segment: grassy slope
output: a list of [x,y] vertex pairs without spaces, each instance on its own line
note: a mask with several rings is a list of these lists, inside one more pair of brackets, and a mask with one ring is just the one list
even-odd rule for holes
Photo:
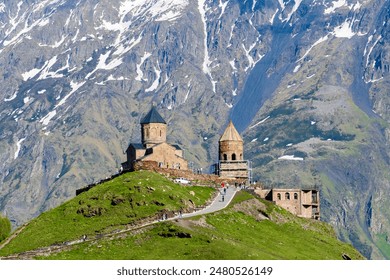
[[[131,233],[123,234],[119,237],[110,240],[105,238],[72,246],[70,250],[46,257],[50,259],[340,259],[344,252],[354,259],[363,258],[353,247],[337,240],[331,227],[324,223],[296,217],[288,212],[266,201],[256,199],[247,193],[241,191],[235,198],[233,204],[223,211],[187,220],[159,223]],[[0,251],[1,256],[80,238],[84,234],[91,236],[104,232],[110,232],[142,218],[153,216],[163,209],[174,211],[186,206],[191,199],[197,206],[203,204],[211,195],[214,189],[201,187],[180,187],[160,175],[144,171],[126,174],[99,186],[34,219],[18,236]],[[101,213],[92,217],[84,217],[92,211]],[[117,205],[112,205],[112,200],[124,200]],[[269,219],[258,219],[261,212],[261,218],[268,215]],[[83,208],[84,214],[80,213]]]
[[[92,235],[112,231],[119,228],[124,228],[126,224],[130,224],[144,218],[156,215],[162,210],[177,211],[190,205],[190,200],[197,206],[204,205],[214,192],[213,188],[199,187],[181,187],[162,176],[151,172],[141,171],[139,172],[127,173],[92,189],[80,195],[58,207],[42,214],[31,222],[19,235],[0,251],[0,255],[7,255],[80,238],[83,234]],[[112,201],[117,201],[118,205],[112,205]],[[90,217],[85,217],[94,213],[97,215]]]
[[[288,212],[265,201],[256,199],[247,193],[241,192],[235,197],[233,205],[222,211],[201,217],[173,222],[165,222],[150,226],[139,232],[111,240],[103,239],[74,246],[70,251],[47,257],[49,259],[168,259],[342,259],[342,254],[346,253],[353,259],[362,259],[361,255],[350,245],[340,242],[336,237],[332,228],[326,223],[296,217]],[[270,219],[258,219],[259,212],[267,215]]]

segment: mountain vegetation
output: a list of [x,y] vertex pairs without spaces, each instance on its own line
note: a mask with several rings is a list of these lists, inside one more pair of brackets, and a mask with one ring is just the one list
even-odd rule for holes
[[[32,221],[0,251],[0,255],[5,256],[19,253],[18,257],[23,258],[23,252],[30,251],[29,257],[41,259],[184,259],[342,259],[346,257],[354,259],[363,259],[362,255],[350,245],[338,240],[331,226],[323,222],[297,217],[269,202],[259,199],[244,191],[238,192],[229,207],[218,212],[186,219],[178,219],[153,223],[160,215],[162,211],[177,211],[182,208],[204,205],[212,196],[214,189],[207,187],[183,186],[173,183],[165,177],[151,172],[144,171],[125,174],[90,190],[54,209],[44,213]],[[57,250],[36,250],[51,246]],[[73,240],[79,240],[84,236],[83,242],[69,242]],[[62,245],[62,250],[57,248]]]
[[9,220],[5,217],[2,217],[0,214],[0,242],[7,238],[10,235],[11,231],[11,224]]

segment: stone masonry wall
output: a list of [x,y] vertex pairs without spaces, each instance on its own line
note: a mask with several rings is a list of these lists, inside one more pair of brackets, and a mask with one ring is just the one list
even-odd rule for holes
[[236,181],[232,179],[220,178],[219,176],[211,174],[196,174],[189,170],[170,169],[164,168],[159,168],[157,162],[151,161],[139,161],[134,164],[134,171],[144,170],[148,170],[156,172],[172,178],[178,178],[182,177],[187,179],[196,184],[207,185],[211,186],[213,185],[217,187],[221,185],[223,181],[233,185]]

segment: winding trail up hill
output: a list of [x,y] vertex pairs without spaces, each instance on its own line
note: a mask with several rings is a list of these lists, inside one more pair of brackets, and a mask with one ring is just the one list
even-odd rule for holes
[[[180,214],[173,217],[168,218],[164,220],[159,219],[139,224],[139,225],[122,230],[115,231],[114,233],[103,234],[96,238],[89,238],[86,234],[80,239],[65,242],[62,244],[49,246],[4,257],[0,257],[0,260],[5,259],[33,259],[40,256],[48,256],[48,255],[61,252],[65,250],[69,250],[71,246],[85,242],[89,242],[93,241],[97,239],[106,238],[114,238],[128,232],[135,231],[139,230],[146,227],[160,222],[176,220],[176,219],[193,217],[207,214],[219,211],[227,207],[232,200],[238,189],[234,187],[226,188],[226,193],[220,191],[211,204],[201,210],[195,211],[190,213]],[[0,250],[6,246],[10,242],[17,237],[20,232],[27,226],[25,225],[13,233],[7,241],[0,245]]]

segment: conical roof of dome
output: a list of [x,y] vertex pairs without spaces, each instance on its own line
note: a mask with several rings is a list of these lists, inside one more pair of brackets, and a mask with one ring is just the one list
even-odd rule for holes
[[151,109],[141,121],[140,123],[142,124],[157,123],[161,123],[166,124],[165,120],[162,117],[154,106]]
[[243,141],[240,135],[234,126],[232,122],[233,121],[230,121],[227,127],[224,132],[219,141]]

